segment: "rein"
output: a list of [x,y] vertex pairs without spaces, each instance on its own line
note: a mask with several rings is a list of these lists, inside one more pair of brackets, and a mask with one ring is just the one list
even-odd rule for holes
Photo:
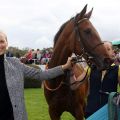
[[[49,88],[45,81],[42,83],[44,83],[44,87],[48,90],[52,92],[56,91],[63,85],[65,85],[69,87],[77,83],[78,84],[80,85],[85,82],[86,78],[88,74],[89,67],[88,67],[85,75],[83,79],[81,80],[76,80],[75,82],[71,83],[67,83],[63,81],[61,81],[59,85],[57,86],[59,87],[53,88]],[[68,73],[71,71],[68,72],[67,70],[67,77],[66,78],[70,77]],[[77,60],[76,63],[78,63]]]
[[[67,84],[69,83],[64,82],[62,83],[68,86],[71,86],[77,83],[80,85],[85,82],[85,80],[88,75],[89,67],[88,67],[85,75],[83,79],[81,80],[75,80],[75,82],[71,83]],[[69,76],[68,75],[68,77],[69,77]]]
[[52,92],[56,91],[57,90],[64,84],[62,80],[59,85],[57,86],[59,87],[53,88],[49,88],[45,81],[42,83],[44,83],[44,87],[48,90]]

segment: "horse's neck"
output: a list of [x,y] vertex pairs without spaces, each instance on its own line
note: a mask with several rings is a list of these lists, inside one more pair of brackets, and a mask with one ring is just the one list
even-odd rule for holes
[[[70,56],[70,52],[68,52],[67,48],[63,46],[59,45],[61,46],[56,46],[58,47],[54,48],[54,51],[51,59],[49,63],[48,68],[53,68],[53,67],[61,65],[66,63],[68,56]],[[60,79],[61,81],[65,78],[63,76],[56,78],[50,81],[51,82],[47,81],[48,85],[52,88],[58,87],[60,84]]]
[[53,67],[60,65],[65,64],[68,58],[71,54],[71,52],[64,46],[59,46],[59,47],[54,49],[54,52],[49,65],[50,68]]

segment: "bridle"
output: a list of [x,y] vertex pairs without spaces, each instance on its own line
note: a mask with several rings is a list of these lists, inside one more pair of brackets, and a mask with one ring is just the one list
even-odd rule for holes
[[[91,62],[90,62],[92,58],[93,60],[93,56],[90,55],[87,50],[84,49],[84,44],[81,38],[81,35],[79,30],[79,26],[77,26],[86,20],[90,20],[88,18],[84,18],[80,20],[77,22],[77,15],[75,16],[73,20],[74,20],[74,27],[75,33],[76,37],[75,35],[76,39],[75,37],[74,47],[74,51],[73,51],[75,54],[76,46],[75,48],[77,40],[79,41],[81,50],[81,54],[80,55],[76,55],[76,57],[72,59],[76,59],[74,61],[75,63],[80,62],[87,62],[88,65],[91,66]],[[80,86],[85,80],[88,74],[88,72],[89,66],[84,77],[82,80],[73,82],[74,83],[67,83],[63,81],[61,81],[59,85],[55,88],[54,89],[47,87],[49,86],[45,83],[47,82],[44,82],[44,85],[46,89],[52,92],[53,92],[59,89],[62,85],[66,85],[70,87],[71,86],[77,83],[79,83]],[[100,43],[94,46],[91,50],[93,51],[101,45],[105,43],[101,42]],[[67,71],[67,77],[66,78],[70,77],[69,76],[69,72],[71,71]],[[85,61],[81,59],[85,56],[86,58],[86,60]]]
[[[75,38],[74,47],[74,52],[73,50],[74,54],[76,50],[76,41],[78,40],[80,44],[81,51],[80,55],[75,55],[77,56],[76,60],[77,58],[78,62],[82,60],[82,57],[85,57],[86,59],[87,64],[90,66],[91,66],[91,64],[90,60],[91,62],[94,57],[90,55],[88,51],[84,49],[84,43],[82,37],[81,39],[81,35],[79,29],[79,24],[80,24],[85,21],[90,19],[86,18],[84,18],[78,21],[77,22],[77,18],[79,14],[77,16],[76,14],[76,18],[75,16],[73,20],[74,20],[75,37],[77,38]],[[103,44],[105,43],[101,42],[99,43],[92,48],[91,47],[91,51],[93,51],[97,48]]]

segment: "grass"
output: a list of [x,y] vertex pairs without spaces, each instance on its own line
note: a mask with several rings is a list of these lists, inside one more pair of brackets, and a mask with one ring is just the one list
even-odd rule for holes
[[[26,107],[28,115],[28,120],[50,120],[48,112],[48,106],[45,100],[44,95],[43,89],[25,89],[25,97]],[[62,119],[60,120],[74,120],[74,119],[69,113],[65,112],[64,112],[62,116]],[[119,90],[120,92],[120,88],[119,86]]]
[[[25,89],[25,97],[26,107],[28,115],[28,120],[50,120],[48,112],[48,106],[46,102],[44,97],[44,93],[42,89]],[[69,113],[65,112],[64,112],[62,116],[62,119],[60,120],[74,120],[74,119]]]

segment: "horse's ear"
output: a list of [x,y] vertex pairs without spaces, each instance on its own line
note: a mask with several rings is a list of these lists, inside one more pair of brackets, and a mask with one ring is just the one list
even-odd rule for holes
[[89,19],[91,16],[93,9],[93,7],[88,13],[84,15],[84,17]]
[[78,21],[83,18],[84,18],[87,8],[87,3],[82,10],[81,12],[76,15],[75,20]]
[[80,15],[80,16],[82,19],[85,14],[87,9],[87,3],[81,12]]

